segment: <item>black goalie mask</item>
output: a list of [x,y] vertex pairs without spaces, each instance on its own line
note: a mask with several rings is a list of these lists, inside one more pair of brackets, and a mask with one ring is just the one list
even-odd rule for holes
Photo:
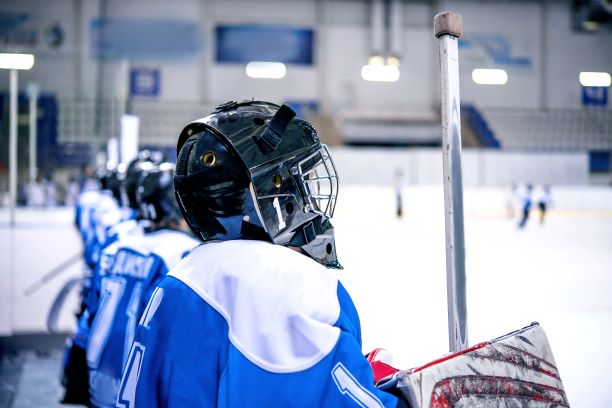
[[338,188],[338,178],[328,148],[320,143],[317,133],[308,122],[295,118],[295,112],[288,107],[261,101],[227,102],[210,115],[187,125],[180,135],[177,148],[178,155],[175,179],[177,200],[185,218],[194,232],[204,240],[245,239],[260,239],[287,246],[301,247],[310,257],[329,267],[340,267],[337,258],[333,230],[330,220],[334,212]]

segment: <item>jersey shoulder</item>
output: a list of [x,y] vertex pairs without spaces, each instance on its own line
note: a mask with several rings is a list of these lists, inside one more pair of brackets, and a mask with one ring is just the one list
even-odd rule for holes
[[174,230],[164,229],[152,233],[146,234],[145,237],[150,253],[155,255],[162,259],[168,269],[172,268],[194,248],[201,243],[186,232]]
[[229,327],[229,338],[233,345],[250,361],[260,367],[273,372],[294,372],[312,367],[332,350],[338,339],[341,330],[335,325],[340,315],[340,306],[337,294],[338,280],[336,274],[307,257],[286,247],[259,241],[235,240],[201,245],[194,250],[169,274],[184,283],[224,317]]

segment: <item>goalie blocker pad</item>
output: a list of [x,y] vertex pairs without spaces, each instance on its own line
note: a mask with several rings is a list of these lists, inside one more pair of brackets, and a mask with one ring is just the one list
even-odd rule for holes
[[429,363],[424,366],[396,373],[386,384],[380,384],[379,387],[394,393],[401,393],[408,401],[412,408],[428,407],[433,408],[460,407],[569,407],[567,399],[547,337],[538,323],[533,323],[527,327],[488,342],[481,343],[461,352],[455,353]]

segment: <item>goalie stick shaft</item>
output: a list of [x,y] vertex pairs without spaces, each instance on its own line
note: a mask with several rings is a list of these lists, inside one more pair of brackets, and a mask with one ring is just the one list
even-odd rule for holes
[[74,263],[79,261],[83,256],[81,252],[79,252],[65,260],[60,264],[52,269],[44,275],[37,281],[31,285],[26,288],[23,292],[24,296],[29,296],[47,284],[48,282],[64,272]]
[[444,197],[445,204],[446,262],[449,342],[450,352],[460,352],[468,348],[465,262],[461,155],[460,97],[459,88],[458,39],[461,35],[461,15],[449,12],[443,12],[434,17],[434,33],[439,42],[442,136]]

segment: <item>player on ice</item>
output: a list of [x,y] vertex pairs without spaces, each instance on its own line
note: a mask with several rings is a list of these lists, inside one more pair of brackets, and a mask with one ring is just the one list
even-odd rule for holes
[[[98,275],[88,303],[88,311],[91,322],[91,329],[87,346],[87,362],[89,369],[91,404],[95,407],[115,407],[118,387],[132,342],[136,325],[154,289],[161,279],[187,252],[200,243],[183,230],[187,227],[176,204],[173,186],[173,164],[163,163],[157,168],[150,168],[154,164],[144,161],[141,166],[149,168],[142,173],[135,198],[142,209],[143,216],[152,222],[143,237],[132,236],[117,241],[106,248],[102,253]],[[128,178],[125,185],[132,181]]]
[[522,202],[522,198],[518,188],[515,183],[511,183],[510,188],[506,195],[506,217],[509,219],[514,219],[516,213],[516,209],[520,207],[520,203]]
[[532,197],[533,186],[529,182],[526,187],[522,197],[521,218],[518,224],[518,228],[524,228],[528,220],[531,207],[533,202]]
[[398,406],[398,398],[375,388],[371,366],[362,354],[360,322],[352,301],[332,268],[339,268],[331,218],[336,203],[338,179],[329,151],[310,124],[294,118],[295,114],[288,106],[256,101],[228,102],[218,107],[214,113],[187,126],[179,137],[175,186],[180,207],[190,227],[205,241],[177,265],[159,285],[140,320],[122,381],[117,407],[195,406],[210,407],[218,406],[369,407]]
[[535,196],[535,200],[533,200],[537,203],[540,213],[540,217],[539,219],[540,225],[543,225],[545,220],[546,212],[550,207],[552,203],[552,198],[550,186],[547,183],[540,188],[536,190]]

